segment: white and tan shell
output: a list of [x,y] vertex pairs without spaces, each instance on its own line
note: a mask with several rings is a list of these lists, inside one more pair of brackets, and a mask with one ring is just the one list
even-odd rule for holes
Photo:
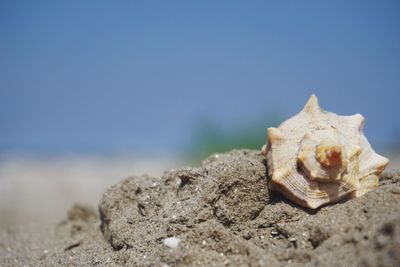
[[378,186],[378,177],[387,165],[389,160],[375,153],[363,133],[364,119],[362,115],[358,114],[351,116],[340,116],[336,114],[324,111],[320,107],[316,96],[312,95],[301,112],[284,122],[277,128],[268,128],[268,144],[262,148],[267,157],[269,177],[271,177],[270,188],[281,192],[288,198],[304,207],[314,208],[346,198],[358,197]]

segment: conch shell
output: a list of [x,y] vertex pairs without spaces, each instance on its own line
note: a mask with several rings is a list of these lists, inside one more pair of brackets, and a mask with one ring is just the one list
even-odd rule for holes
[[312,95],[301,112],[284,122],[277,128],[268,128],[268,144],[262,148],[267,157],[270,180],[269,187],[282,193],[288,198],[302,206],[314,209],[329,203],[333,203],[345,198],[359,197],[378,186],[378,177],[390,161],[374,152],[362,131],[365,121],[362,115],[358,114],[351,116],[342,116],[321,110],[316,95]]

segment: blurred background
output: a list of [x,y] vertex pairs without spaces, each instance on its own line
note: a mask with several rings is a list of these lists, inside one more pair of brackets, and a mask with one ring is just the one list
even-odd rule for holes
[[226,151],[233,148],[259,148],[265,143],[267,127],[276,125],[299,111],[313,92],[317,95],[324,109],[344,115],[360,113],[367,119],[365,133],[376,150],[391,159],[390,168],[399,167],[400,135],[400,1],[119,1],[2,1],[0,5],[0,226],[30,222],[47,224],[59,221],[73,202],[82,202],[96,206],[104,190],[124,177],[146,173],[159,177],[165,169],[189,164],[194,165],[211,153]]

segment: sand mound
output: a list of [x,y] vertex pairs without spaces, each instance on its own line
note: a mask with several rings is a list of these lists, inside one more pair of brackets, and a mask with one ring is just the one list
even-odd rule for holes
[[106,191],[99,205],[100,218],[88,208],[76,206],[69,212],[68,220],[57,226],[54,232],[46,236],[46,253],[27,253],[16,240],[17,231],[2,236],[3,247],[7,247],[5,265],[10,265],[16,260],[23,263],[30,260],[40,265],[78,265],[185,266],[282,266],[290,264],[295,266],[395,266],[400,264],[400,179],[399,172],[386,173],[381,179],[380,187],[360,198],[314,210],[303,209],[282,198],[278,193],[268,191],[265,159],[258,151],[238,150],[229,153],[210,156],[199,168],[184,168],[168,170],[161,178],[144,176],[127,178]]

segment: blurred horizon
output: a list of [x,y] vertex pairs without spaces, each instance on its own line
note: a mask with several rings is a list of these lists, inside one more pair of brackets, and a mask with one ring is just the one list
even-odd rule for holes
[[246,2],[236,1],[213,1],[191,2],[184,1],[132,2],[85,1],[81,2],[57,1],[1,1],[0,7],[0,155],[25,154],[29,155],[132,154],[189,154],[217,152],[235,147],[261,147],[267,127],[278,123],[299,112],[311,94],[316,94],[323,109],[343,115],[362,114],[366,119],[365,134],[374,148],[389,150],[400,149],[399,95],[400,90],[400,2],[396,1],[297,2],[265,1]]

